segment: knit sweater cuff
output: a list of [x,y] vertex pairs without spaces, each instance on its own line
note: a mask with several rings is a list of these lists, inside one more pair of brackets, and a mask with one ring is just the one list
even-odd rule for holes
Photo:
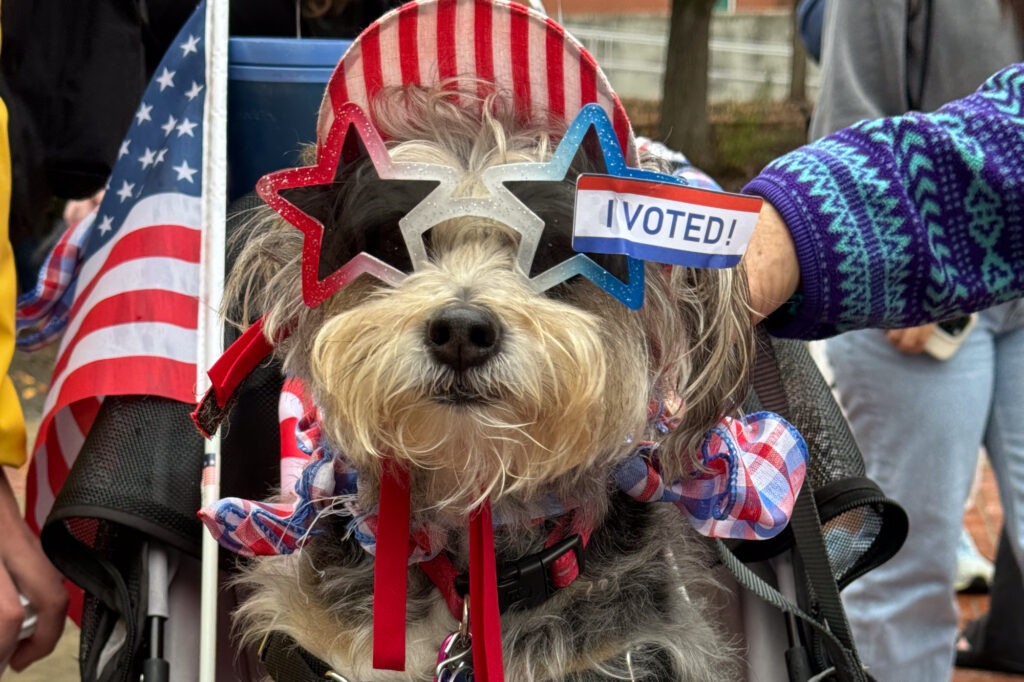
[[787,186],[786,178],[769,178],[767,169],[743,188],[742,193],[760,196],[770,203],[781,215],[793,239],[800,268],[800,282],[796,293],[766,320],[765,324],[772,335],[789,338],[817,338],[835,333],[835,330],[823,329],[820,324],[827,308],[820,276],[822,265],[819,254],[815,253],[811,222],[799,208]]

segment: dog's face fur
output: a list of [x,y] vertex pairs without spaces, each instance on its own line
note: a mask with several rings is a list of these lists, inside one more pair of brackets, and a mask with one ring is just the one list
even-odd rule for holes
[[[300,276],[302,233],[267,210],[250,221],[228,288],[229,313],[242,320],[264,313],[268,337],[287,326],[295,329],[276,350],[287,371],[306,380],[323,415],[324,438],[359,471],[361,504],[367,510],[376,507],[382,457],[393,457],[409,465],[414,518],[450,529],[449,549],[457,566],[464,567],[466,517],[487,496],[505,525],[495,533],[498,555],[514,559],[542,547],[544,532],[534,523],[545,495],[573,501],[594,527],[598,552],[600,529],[614,525],[608,512],[627,519],[634,511],[608,492],[612,469],[649,433],[648,403],[673,393],[683,400],[682,423],[662,444],[660,464],[669,480],[693,469],[693,446],[743,395],[751,338],[743,275],[735,270],[696,270],[647,265],[644,307],[633,312],[582,277],[537,294],[516,264],[519,233],[493,221],[466,216],[434,226],[427,235],[430,263],[393,288],[362,277],[313,310],[302,303]],[[664,604],[652,606],[661,630],[692,639],[669,644],[640,637],[624,623],[642,620],[642,614],[623,615],[639,606],[612,607],[618,636],[590,641],[578,633],[552,634],[542,644],[526,616],[503,616],[507,680],[603,679],[601,670],[623,673],[624,652],[632,651],[629,667],[637,680],[680,674],[682,650],[709,649],[693,616],[679,619],[680,597],[670,590],[680,576],[698,579],[681,544],[691,532],[676,511],[643,508],[625,531],[637,549],[610,560],[607,575],[583,576],[541,608],[587,613],[580,600],[607,606],[631,599],[625,568],[648,603],[652,580],[665,588]],[[265,561],[250,574],[258,592],[246,608],[248,628],[267,629],[270,614],[304,646],[358,680],[426,679],[441,637],[455,626],[427,581],[410,570],[410,673],[370,672],[365,587],[373,559],[338,547],[346,542],[342,522],[337,533],[318,536],[301,551],[309,565],[294,556]],[[449,164],[462,172],[461,196],[480,194],[480,171],[497,164],[548,160],[561,131],[522,127],[499,95],[478,105],[467,91],[409,89],[385,91],[375,103],[374,119],[388,140],[393,160]],[[330,185],[302,191],[288,198],[328,224],[367,231],[389,199],[367,166]],[[547,242],[569,243],[574,175],[590,169],[583,161],[562,184],[535,190],[532,205],[539,205],[550,229],[559,224],[564,233],[547,235],[536,258],[543,264]],[[703,651],[704,664],[685,667],[695,679],[721,679],[721,652]],[[544,647],[544,658],[525,650],[528,642]],[[291,622],[285,612],[292,606],[306,615]],[[337,519],[325,518],[320,527],[338,526]]]

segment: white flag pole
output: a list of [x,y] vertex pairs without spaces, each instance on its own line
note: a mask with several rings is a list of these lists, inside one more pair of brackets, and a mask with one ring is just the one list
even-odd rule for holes
[[[206,85],[203,132],[202,209],[202,238],[199,301],[197,372],[197,397],[202,397],[209,385],[206,371],[222,353],[223,332],[220,314],[224,275],[227,181],[227,115],[228,63],[228,0],[207,0],[205,53],[206,63]],[[216,682],[218,567],[218,545],[209,533],[204,532],[202,542],[201,600],[200,609],[199,682]],[[202,476],[201,500],[204,507],[214,503],[220,497],[220,436],[216,432],[207,443]]]

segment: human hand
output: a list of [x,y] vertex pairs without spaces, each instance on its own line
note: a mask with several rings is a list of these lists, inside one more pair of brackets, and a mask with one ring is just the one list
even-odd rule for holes
[[752,236],[743,260],[745,266],[750,294],[750,302],[755,324],[773,312],[794,294],[799,284],[799,266],[794,243],[780,214],[772,205],[764,201]]
[[[4,535],[0,542],[0,661],[9,660],[12,668],[19,671],[49,654],[54,648],[64,628],[68,599],[62,576],[46,557],[39,541],[24,522],[7,478],[4,474],[0,479],[0,528],[4,528]],[[19,591],[27,597],[38,618],[35,632],[25,640],[17,640],[26,613],[19,600]]]
[[933,322],[925,325],[900,329],[894,329],[886,331],[886,339],[899,351],[906,354],[917,354],[923,351],[925,344],[935,331],[937,325]]
[[76,224],[97,208],[101,202],[105,192],[101,190],[91,197],[80,200],[71,200],[66,203],[63,214],[63,219],[65,224],[70,227]]

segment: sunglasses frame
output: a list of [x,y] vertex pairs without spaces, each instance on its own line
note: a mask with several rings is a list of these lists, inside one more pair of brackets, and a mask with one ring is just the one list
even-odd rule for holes
[[[302,292],[305,305],[314,308],[362,274],[369,274],[389,285],[397,286],[409,275],[363,251],[324,278],[318,276],[325,228],[322,222],[306,213],[282,196],[284,190],[334,183],[339,165],[364,159],[344,158],[345,144],[350,134],[356,134],[381,181],[435,181],[439,185],[398,222],[415,273],[429,262],[424,235],[437,224],[456,217],[473,216],[494,220],[514,229],[521,234],[516,267],[528,274],[544,231],[544,222],[509,190],[506,183],[541,181],[562,182],[588,132],[593,129],[599,142],[602,159],[609,175],[685,186],[687,182],[669,175],[628,167],[610,119],[600,104],[588,104],[579,111],[549,161],[504,164],[486,169],[480,179],[488,192],[487,196],[463,197],[452,196],[459,184],[459,171],[446,165],[393,161],[381,135],[358,105],[348,102],[337,108],[326,139],[317,142],[316,165],[275,171],[260,178],[255,190],[269,206],[303,233],[302,268]],[[633,310],[641,308],[644,300],[644,261],[628,256],[628,279],[625,283],[583,253],[577,253],[528,281],[538,294],[580,274]]]

